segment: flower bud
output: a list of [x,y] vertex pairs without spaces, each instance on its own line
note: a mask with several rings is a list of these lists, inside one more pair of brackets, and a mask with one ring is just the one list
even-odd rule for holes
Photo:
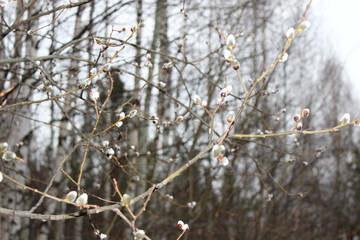
[[172,62],[169,62],[165,63],[162,67],[162,69],[166,71],[166,70],[170,69],[173,65],[173,63]]
[[6,151],[8,148],[8,143],[6,142],[2,142],[4,143],[0,143],[0,151]]
[[301,115],[302,118],[307,118],[309,116],[310,112],[311,111],[307,108],[306,108],[302,110]]
[[193,101],[194,101],[196,105],[201,105],[201,99],[198,95],[194,95],[193,97]]
[[150,69],[154,68],[153,67],[153,64],[149,61],[145,64],[145,68],[146,67]]
[[115,152],[112,148],[108,148],[105,152],[105,153],[109,159],[113,157],[112,156],[116,153]]
[[80,205],[86,205],[88,202],[88,195],[85,193],[82,194],[77,198],[76,203]]
[[144,239],[145,235],[145,231],[143,230],[137,230],[135,233],[135,238],[134,239],[136,240],[140,240]]
[[84,88],[90,85],[91,82],[89,78],[88,78],[81,80],[81,82],[79,86],[79,88],[83,89]]
[[107,140],[103,140],[105,141],[102,141],[100,145],[102,146],[100,147],[107,148],[109,145],[109,141]]
[[158,83],[159,87],[162,88],[166,87],[166,83],[165,83],[161,81],[161,82]]
[[230,95],[230,94],[232,90],[232,86],[230,85],[224,88],[220,91],[220,96],[222,97],[226,97],[226,96]]
[[137,110],[135,109],[131,111],[130,110],[129,117],[132,118],[137,114]]
[[201,102],[201,106],[205,108],[209,107],[208,106],[207,102],[204,100]]
[[229,50],[232,51],[236,44],[235,41],[235,36],[232,34],[228,35],[228,36],[226,40],[226,44]]
[[125,206],[129,206],[131,198],[130,195],[126,194],[124,194],[123,197],[123,201]]
[[287,61],[288,57],[288,53],[284,52],[286,53],[283,53],[280,57],[279,62],[283,62]]
[[189,231],[189,227],[188,224],[185,224],[182,226],[182,230],[185,231]]
[[125,113],[123,112],[120,113],[115,116],[117,116],[119,120],[123,120],[125,117]]
[[118,121],[117,123],[116,121],[116,127],[120,128],[123,124],[123,122],[122,121]]
[[65,200],[67,201],[74,202],[77,197],[77,192],[76,191],[72,191],[68,193]]
[[1,171],[0,173],[0,182],[4,181],[3,180],[3,175]]
[[227,122],[232,123],[234,121],[235,117],[235,112],[234,111],[230,111],[227,115]]
[[240,65],[237,59],[235,59],[232,61],[233,69],[235,70],[239,70],[240,66]]
[[300,131],[302,128],[302,122],[301,121],[297,123],[295,127],[296,129],[296,130]]
[[5,151],[3,154],[2,159],[6,161],[10,161],[16,159],[16,154],[14,152],[10,151]]
[[99,92],[95,90],[94,91],[90,91],[90,96],[93,101],[98,101],[99,99]]
[[350,114],[348,113],[346,113],[342,115],[340,119],[340,123],[342,124],[346,124],[350,122]]
[[223,166],[228,166],[229,162],[228,158],[227,157],[219,156],[218,158],[218,162]]
[[212,153],[211,153],[213,157],[217,157],[221,155],[224,151],[223,149],[225,149],[225,147],[223,145],[215,144],[212,149]]
[[89,73],[91,77],[92,76],[95,75],[97,73],[97,69],[96,68],[92,68]]
[[191,209],[195,207],[197,203],[194,201],[190,202],[188,202],[187,205],[187,207]]
[[295,122],[299,121],[301,118],[302,117],[298,114],[293,117],[293,118]]
[[184,222],[180,220],[179,220],[177,224],[178,228],[182,229],[183,225],[184,227]]
[[299,32],[301,32],[307,29],[311,26],[311,23],[308,21],[303,21],[300,26],[299,28]]
[[223,146],[221,143],[220,148],[222,155],[224,153],[226,149],[224,145]]
[[295,31],[293,27],[291,27],[286,33],[286,39],[289,40],[293,39],[295,36]]
[[226,61],[230,63],[231,62],[234,60],[234,57],[232,53],[227,49],[225,49],[223,55],[224,53],[224,57]]

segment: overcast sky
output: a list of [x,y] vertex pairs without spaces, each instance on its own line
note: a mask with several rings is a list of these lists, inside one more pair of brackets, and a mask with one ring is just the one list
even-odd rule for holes
[[327,32],[329,43],[333,45],[335,52],[339,55],[344,66],[345,74],[348,74],[353,86],[354,95],[360,99],[360,75],[360,0],[346,0],[342,1],[334,0],[315,0],[312,7],[313,13],[319,16],[321,20],[321,24],[324,29]]

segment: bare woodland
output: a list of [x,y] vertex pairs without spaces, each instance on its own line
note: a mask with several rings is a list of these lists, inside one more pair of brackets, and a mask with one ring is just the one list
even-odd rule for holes
[[0,239],[78,240],[83,239],[269,239],[360,239],[360,189],[359,108],[351,94],[351,86],[347,81],[340,60],[327,48],[313,12],[312,0],[228,0],[201,1],[197,0],[101,0],[0,0],[0,149],[2,157],[0,164]]

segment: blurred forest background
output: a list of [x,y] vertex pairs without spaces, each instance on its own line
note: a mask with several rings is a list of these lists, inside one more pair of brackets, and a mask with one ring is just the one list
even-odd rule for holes
[[[82,0],[78,1],[16,0],[0,8],[1,21],[0,36],[0,142],[7,142],[10,149],[26,162],[0,160],[0,171],[7,176],[0,184],[0,208],[44,214],[60,215],[79,211],[78,207],[48,198],[39,201],[42,195],[20,185],[24,185],[63,199],[69,191],[87,192],[90,204],[102,206],[118,203],[120,199],[114,188],[113,179],[117,180],[120,192],[135,198],[185,164],[208,145],[211,118],[205,109],[193,102],[195,93],[207,102],[209,112],[217,106],[218,95],[225,82],[233,87],[232,94],[220,108],[214,119],[215,137],[227,129],[226,116],[229,110],[237,111],[245,96],[236,72],[224,58],[225,37],[230,34],[237,36],[234,53],[240,64],[240,71],[246,86],[250,86],[279,55],[286,41],[285,34],[290,27],[296,27],[309,1],[287,0],[214,0],[210,1],[160,0]],[[208,152],[173,181],[152,194],[146,209],[136,221],[136,227],[144,230],[150,239],[176,239],[182,233],[176,226],[179,219],[189,224],[190,230],[181,239],[360,239],[360,168],[359,127],[347,126],[336,132],[310,135],[300,134],[262,138],[227,138],[224,142],[230,164],[226,167],[218,165]],[[353,118],[359,111],[358,99],[351,97],[351,87],[337,57],[327,47],[311,7],[305,19],[311,22],[311,27],[297,36],[288,52],[289,58],[259,83],[231,133],[254,134],[291,131],[294,126],[293,116],[306,107],[311,111],[309,118],[304,119],[302,128],[312,130],[327,129],[338,125],[340,116],[348,111]],[[42,221],[11,216],[0,210],[0,239],[49,239],[60,240],[99,239],[94,229],[106,234],[108,239],[134,239],[131,227],[113,211],[58,221]],[[124,111],[126,115],[135,108],[137,112],[133,118],[127,117],[120,128],[115,126],[118,112]],[[86,81],[92,68],[100,72],[88,86]],[[116,153],[109,157],[108,148],[99,146],[105,139]],[[144,200],[130,206],[135,213],[142,208]],[[101,72],[102,67],[111,61],[110,72]],[[90,99],[97,91],[101,95],[96,103]],[[131,219],[129,212],[122,208],[123,214]],[[43,99],[47,101],[25,103]]]

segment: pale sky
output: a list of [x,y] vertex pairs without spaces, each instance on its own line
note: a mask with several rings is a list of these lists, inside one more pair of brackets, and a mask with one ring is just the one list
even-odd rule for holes
[[352,82],[354,95],[360,100],[360,21],[360,0],[345,0],[341,1],[335,0],[315,0],[312,7],[313,13],[319,15],[321,18],[321,25],[327,33],[327,38],[334,48],[334,50],[340,57],[341,61],[344,65],[345,74],[348,74]]

